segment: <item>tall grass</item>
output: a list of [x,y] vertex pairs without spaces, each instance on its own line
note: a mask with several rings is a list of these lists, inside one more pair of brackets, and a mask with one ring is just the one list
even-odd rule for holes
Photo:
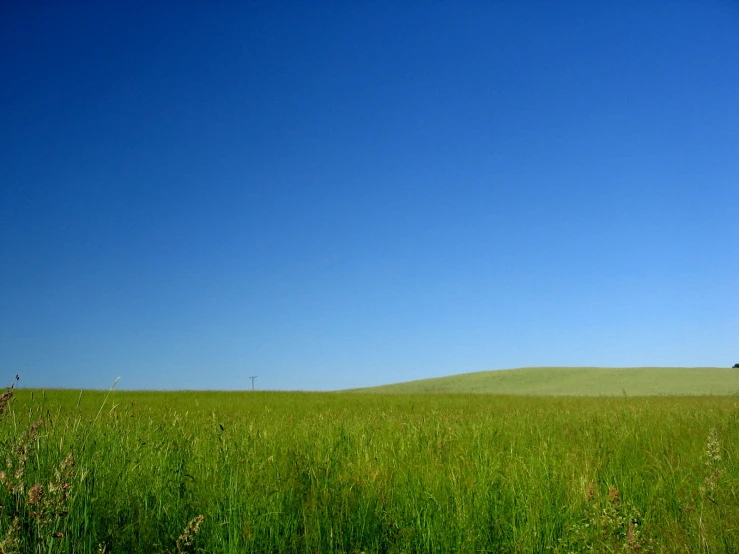
[[[168,552],[242,553],[247,552],[736,552],[739,548],[739,398],[729,397],[695,398],[539,398],[468,395],[385,395],[282,393],[180,393],[112,392],[102,408],[105,393],[61,391],[19,391],[0,421],[1,459],[18,460],[18,445],[27,444],[23,491],[0,487],[0,540],[7,535],[21,552],[161,553]],[[55,482],[69,485],[48,529],[39,526],[29,492],[39,483],[47,493]],[[30,441],[27,433],[42,418]],[[74,466],[64,465],[72,454]]]

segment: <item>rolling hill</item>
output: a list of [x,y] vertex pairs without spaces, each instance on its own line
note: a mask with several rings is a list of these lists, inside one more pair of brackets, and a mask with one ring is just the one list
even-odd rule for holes
[[513,395],[569,396],[618,396],[699,395],[730,395],[739,394],[739,369],[717,368],[678,368],[656,367],[622,368],[578,367],[532,367],[516,369],[485,371],[351,390],[346,392],[379,393],[479,393]]

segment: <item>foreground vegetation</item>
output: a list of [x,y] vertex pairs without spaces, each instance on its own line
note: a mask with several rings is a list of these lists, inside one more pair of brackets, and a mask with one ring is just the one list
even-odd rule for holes
[[190,393],[114,392],[32,391],[23,390],[4,400],[0,436],[5,466],[0,476],[0,552],[180,553],[293,552],[737,552],[739,542],[739,397],[633,398],[539,398],[472,395],[376,395],[316,393]]
[[739,394],[739,370],[726,368],[680,368],[658,367],[617,368],[582,367],[532,367],[507,370],[485,371],[413,381],[355,390],[356,392],[417,394],[422,393],[472,393],[559,396],[587,396],[732,395]]

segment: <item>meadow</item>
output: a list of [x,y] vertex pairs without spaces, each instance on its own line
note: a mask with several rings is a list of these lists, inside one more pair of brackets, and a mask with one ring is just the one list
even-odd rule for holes
[[739,397],[544,397],[455,394],[404,395],[400,394],[239,392],[115,392],[21,390],[3,397],[0,437],[4,466],[0,476],[0,552],[129,553],[359,552],[372,553],[429,552],[697,552],[724,553],[739,552]]
[[650,396],[715,395],[730,395],[739,394],[739,370],[730,368],[702,367],[696,368],[674,367],[633,367],[623,368],[601,367],[529,367],[516,369],[485,371],[398,383],[356,390],[360,392],[395,393],[457,393],[516,394],[558,396]]

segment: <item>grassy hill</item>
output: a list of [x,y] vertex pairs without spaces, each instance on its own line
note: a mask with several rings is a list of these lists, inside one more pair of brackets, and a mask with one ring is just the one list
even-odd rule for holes
[[630,396],[683,395],[728,395],[739,394],[739,369],[715,368],[672,368],[658,367],[626,368],[572,367],[534,367],[526,368],[477,372],[352,390],[354,392],[383,393],[481,393],[515,395],[530,395],[617,396],[626,394]]

